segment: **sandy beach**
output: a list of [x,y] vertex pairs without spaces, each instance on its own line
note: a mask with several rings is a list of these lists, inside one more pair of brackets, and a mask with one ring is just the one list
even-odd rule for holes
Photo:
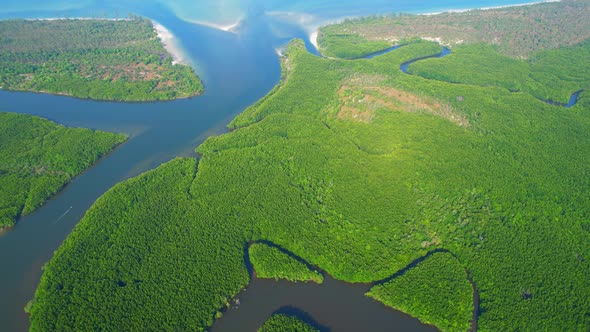
[[154,29],[161,41],[165,48],[171,55],[173,60],[172,64],[189,64],[187,59],[181,47],[178,43],[176,38],[167,28],[155,21],[151,21],[153,22]]
[[317,41],[318,35],[318,29],[317,29],[311,33],[309,37],[309,39],[312,45],[314,45],[319,51],[319,46]]
[[546,3],[559,2],[562,0],[548,0],[544,1],[537,1],[518,4],[508,5],[495,6],[485,7],[481,7],[462,9],[452,9],[436,12],[424,13],[420,13],[417,15],[436,15],[446,13],[462,13],[467,12],[473,10],[487,10],[507,8],[514,7],[527,6],[542,3]]

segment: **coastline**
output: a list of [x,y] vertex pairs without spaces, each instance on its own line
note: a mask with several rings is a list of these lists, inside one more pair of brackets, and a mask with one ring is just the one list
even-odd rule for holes
[[[427,16],[436,15],[447,13],[462,13],[474,10],[486,10],[501,9],[505,8],[527,6],[544,3],[548,3],[561,2],[561,0],[543,0],[541,1],[535,1],[524,3],[519,4],[505,5],[485,7],[478,7],[459,9],[450,9],[436,12],[416,13],[414,14],[419,15],[423,15]],[[317,40],[320,28],[324,26],[332,24],[337,24],[347,19],[357,19],[365,16],[346,16],[338,19],[325,22],[318,26],[314,27],[309,27],[310,32],[308,36],[309,41],[315,46],[318,51],[320,51],[319,45]]]
[[423,15],[427,16],[436,15],[447,13],[462,13],[474,10],[489,10],[516,7],[528,6],[538,4],[544,3],[548,3],[561,2],[561,0],[546,0],[542,1],[534,1],[525,3],[508,5],[504,5],[484,7],[480,7],[461,9],[451,9],[435,12],[419,13],[416,15]]
[[176,36],[165,27],[159,23],[153,20],[151,20],[155,31],[162,44],[166,50],[171,55],[173,60],[171,64],[178,64],[189,65],[187,58],[177,40]]

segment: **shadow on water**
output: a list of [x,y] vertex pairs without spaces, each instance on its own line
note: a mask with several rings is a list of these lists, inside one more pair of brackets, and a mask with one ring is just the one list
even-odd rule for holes
[[[210,331],[254,331],[259,327],[274,313],[279,312],[295,316],[322,331],[356,331],[369,329],[373,331],[436,331],[435,326],[425,325],[415,318],[390,308],[364,295],[374,286],[384,284],[404,274],[436,253],[447,253],[458,259],[455,254],[444,248],[435,249],[422,256],[417,258],[404,268],[387,278],[371,283],[361,283],[353,284],[333,279],[327,272],[309,263],[297,255],[270,241],[262,240],[249,242],[244,248],[244,260],[252,282],[232,301],[233,305],[226,309],[222,318],[215,321]],[[249,257],[249,246],[255,243],[262,243],[277,249],[296,260],[305,264],[309,269],[318,271],[325,277],[322,285],[311,282],[305,283],[296,283],[280,280],[258,279]],[[474,306],[470,330],[472,332],[477,331],[480,308],[479,292],[470,274],[469,270],[465,269],[465,275],[472,288]]]
[[289,316],[293,316],[296,317],[302,321],[313,327],[317,330],[321,332],[327,332],[332,331],[324,326],[320,324],[312,317],[308,313],[297,308],[292,306],[286,306],[278,309],[272,314],[281,314]]
[[425,325],[410,316],[390,308],[364,295],[370,287],[365,284],[351,284],[335,280],[328,275],[324,275],[324,282],[320,285],[313,283],[294,283],[282,280],[277,281],[264,279],[253,278],[247,288],[237,298],[239,305],[234,301],[232,306],[226,310],[222,318],[217,320],[210,331],[256,331],[277,309],[287,307],[296,308],[312,318],[311,322],[332,331],[437,331],[435,327]]
[[[289,309],[291,314],[316,327],[322,331],[363,331],[369,329],[373,331],[438,331],[434,326],[425,325],[415,318],[401,312],[392,309],[364,295],[374,284],[360,283],[353,284],[336,280],[326,272],[310,264],[300,257],[272,242],[263,240],[248,243],[244,249],[244,259],[252,280],[247,288],[234,299],[231,306],[225,310],[221,319],[216,320],[210,331],[255,331],[274,313]],[[262,243],[278,249],[296,260],[305,264],[311,269],[319,271],[324,277],[324,282],[320,284],[299,282],[295,283],[282,280],[261,279],[257,278],[249,257],[248,247],[254,243]],[[428,257],[419,258],[420,262]]]

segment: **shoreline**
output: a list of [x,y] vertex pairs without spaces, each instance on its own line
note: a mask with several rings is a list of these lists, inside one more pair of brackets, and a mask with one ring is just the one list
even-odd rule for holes
[[23,20],[28,21],[48,21],[69,20],[89,20],[110,21],[128,21],[132,19],[127,18],[105,18],[83,17],[62,17],[64,18],[56,17],[51,17],[49,18],[26,18]]
[[443,14],[448,13],[463,13],[474,10],[486,10],[501,9],[514,7],[518,7],[527,6],[545,3],[550,3],[561,2],[561,0],[545,0],[543,1],[535,1],[524,3],[518,4],[504,5],[484,7],[478,7],[462,9],[449,9],[436,12],[418,13],[416,15],[423,15],[427,16]]
[[73,94],[69,94],[64,92],[54,92],[42,90],[40,91],[34,90],[16,89],[0,87],[0,92],[23,93],[29,93],[47,95],[61,97],[65,97],[80,100],[87,101],[91,101],[99,103],[118,103],[133,104],[156,103],[164,103],[179,100],[189,99],[200,96],[204,93],[203,91],[199,93],[193,95],[189,95],[180,97],[176,97],[172,99],[157,99],[135,100],[109,99],[98,99],[87,97],[80,97]]
[[319,32],[319,28],[316,28],[315,31],[312,32],[309,37],[310,42],[319,52],[319,45],[317,40],[318,38]]
[[[450,9],[436,12],[414,13],[416,15],[422,15],[429,16],[442,14],[449,13],[462,13],[474,10],[486,10],[501,9],[505,8],[527,6],[545,3],[550,3],[561,2],[561,0],[544,0],[540,1],[535,1],[524,3],[518,4],[504,5],[485,7],[477,7],[461,9]],[[347,19],[359,19],[367,16],[365,15],[361,16],[348,16],[342,17],[337,19],[322,23],[318,26],[314,27],[309,27],[310,32],[308,36],[309,42],[314,45],[319,52],[320,50],[319,45],[317,40],[320,29],[325,26],[333,24],[337,24],[342,22]],[[383,15],[387,17],[387,14]]]
[[181,47],[178,43],[176,36],[171,32],[164,26],[154,20],[151,20],[154,30],[161,42],[165,49],[172,57],[172,65],[180,64],[185,65],[189,65],[189,62]]
[[[94,161],[78,174],[71,177],[71,179],[65,182],[53,193],[47,197],[44,202],[43,202],[31,212],[25,214],[21,212],[15,220],[12,225],[9,225],[0,227],[0,238],[6,233],[15,229],[24,217],[36,212],[47,204],[52,200],[55,199],[64,192],[67,187],[76,180],[88,172],[109,156],[117,151],[120,147],[129,142],[132,137],[129,133],[120,133],[111,131],[92,129],[94,131],[98,131],[120,135],[124,135],[125,137],[124,141],[118,143],[105,153],[97,157]],[[41,118],[66,128],[78,129],[83,127],[70,126],[66,126],[62,124],[41,116],[31,115],[32,116]],[[71,206],[62,217],[69,212],[73,207]],[[60,220],[58,219],[54,224]]]

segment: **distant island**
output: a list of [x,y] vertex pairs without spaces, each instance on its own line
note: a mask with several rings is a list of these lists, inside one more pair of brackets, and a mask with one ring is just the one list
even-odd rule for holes
[[[308,53],[302,40],[292,41],[281,56],[282,81],[268,94],[231,121],[229,133],[209,138],[197,148],[200,158],[179,158],[117,185],[96,201],[46,266],[34,299],[27,306],[33,331],[69,330],[94,325],[107,330],[206,330],[251,281],[250,268],[263,277],[300,281],[331,277],[345,282],[369,284],[367,296],[445,331],[586,331],[590,329],[590,239],[590,117],[588,39],[564,39],[563,43],[509,48],[480,39],[453,45],[451,53],[442,58],[444,41],[408,32],[407,44],[370,60],[361,57],[392,45],[392,41],[369,47],[374,40],[358,31],[372,31],[376,19],[380,30],[395,31],[397,18],[370,18],[322,28],[324,41],[341,40],[336,44],[324,43],[325,58]],[[590,2],[572,0],[526,7],[527,15],[515,25],[553,26],[567,35],[570,24],[584,26],[568,8],[587,14]],[[270,330],[300,326],[295,319],[278,316],[266,323]],[[498,10],[498,22],[507,22],[525,7]],[[579,98],[571,106],[550,102],[569,98],[578,91]],[[443,14],[459,21],[466,13]]]
[[199,95],[203,90],[203,85],[190,66],[176,62],[171,54],[164,47],[162,38],[170,37],[163,27],[147,19],[136,17],[124,20],[80,19],[20,20],[0,21],[0,88],[10,90],[42,92],[88,99],[135,102],[144,101],[171,100]]
[[101,157],[126,140],[124,135],[78,128],[68,128],[38,117],[27,115],[11,113],[0,113],[0,229],[7,228],[13,226],[18,218],[32,212],[63,187],[74,177],[89,167]]

